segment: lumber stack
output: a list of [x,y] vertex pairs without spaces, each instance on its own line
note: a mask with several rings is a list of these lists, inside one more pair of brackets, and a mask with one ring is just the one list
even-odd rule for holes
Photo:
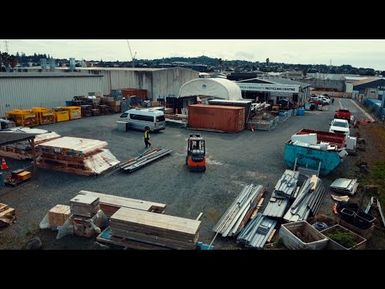
[[[27,141],[22,141],[14,144],[10,144],[2,146],[0,146],[0,156],[5,157],[22,160],[28,159],[32,159],[33,157],[32,149],[31,144]],[[55,132],[50,131],[42,129],[33,128],[25,127],[18,127],[14,128],[10,128],[10,131],[15,133],[36,134],[34,141],[36,145],[41,144],[50,140],[56,139],[62,137]]]
[[8,205],[1,203],[0,204],[0,227],[3,227],[1,226],[12,224],[16,218],[15,211],[15,209],[8,206]]
[[214,227],[213,231],[220,234],[224,237],[228,237],[234,236],[240,232],[250,218],[262,197],[265,191],[263,186],[250,184],[244,188],[241,192]]
[[72,217],[74,232],[76,235],[86,237],[93,237],[97,232],[98,234],[98,229],[95,225],[96,218],[96,214],[99,209],[99,199],[98,197],[82,195],[78,195],[70,200],[70,205]]
[[63,137],[46,142],[37,146],[40,153],[37,163],[38,167],[48,169],[50,169],[87,176],[100,174],[120,163],[108,149],[105,149],[107,142],[98,140],[72,137]]
[[137,247],[145,247],[149,245],[154,247],[174,249],[190,250],[195,249],[195,244],[198,240],[201,221],[167,215],[133,209],[127,208],[120,208],[116,213],[111,216],[110,223],[111,233],[113,237],[128,240],[135,243]]
[[138,199],[127,198],[118,196],[105,194],[83,190],[79,192],[80,195],[93,196],[99,198],[100,208],[106,215],[106,216],[110,217],[117,211],[122,207],[140,210],[159,213],[163,213],[166,207],[166,204],[147,201],[142,200]]
[[75,215],[87,217],[91,217],[96,214],[99,209],[99,198],[94,196],[82,195],[77,195],[77,196],[71,199],[70,201],[70,205],[71,213]]
[[163,157],[170,154],[173,151],[168,149],[155,148],[147,151],[143,154],[137,157],[138,158],[131,159],[126,162],[122,163],[120,166],[123,171],[126,172],[130,173],[135,171],[145,166],[150,163]]
[[52,227],[57,227],[62,226],[69,217],[70,217],[71,213],[70,206],[59,204],[49,210],[48,214],[48,218],[49,226]]

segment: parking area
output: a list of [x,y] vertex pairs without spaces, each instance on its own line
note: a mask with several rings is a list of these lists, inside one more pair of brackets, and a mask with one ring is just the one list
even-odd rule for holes
[[[363,113],[348,99],[336,99],[333,105],[327,106],[327,111],[306,112],[304,117],[292,117],[271,131],[245,131],[233,134],[216,133],[203,131],[199,132],[206,140],[208,166],[205,173],[190,173],[185,166],[186,142],[188,135],[197,131],[169,126],[163,131],[151,134],[152,147],[162,147],[174,150],[171,155],[131,174],[119,173],[94,177],[87,177],[40,169],[33,180],[18,187],[3,189],[0,194],[0,201],[16,209],[17,223],[0,232],[0,249],[19,249],[32,235],[39,235],[43,242],[43,247],[47,249],[84,249],[93,248],[94,240],[80,238],[69,236],[55,241],[56,232],[39,231],[38,227],[39,223],[50,208],[57,204],[65,204],[81,190],[87,190],[152,201],[167,203],[166,214],[195,219],[203,211],[202,226],[200,232],[200,241],[209,243],[215,234],[211,230],[223,213],[246,184],[263,184],[271,194],[272,188],[286,168],[283,158],[284,143],[297,131],[303,128],[327,130],[336,109],[346,106],[357,119],[364,118]],[[42,128],[54,131],[63,136],[71,136],[103,140],[108,142],[108,147],[119,160],[125,161],[144,152],[143,132],[137,131],[120,132],[115,128],[119,114],[105,116],[94,117],[44,126]],[[327,185],[350,166],[356,157],[348,157],[338,169],[324,180]],[[237,248],[235,242],[223,241],[219,237],[215,243],[216,249],[228,249]],[[330,210],[331,199],[326,196],[320,212]],[[9,161],[10,169],[28,165],[28,162]]]

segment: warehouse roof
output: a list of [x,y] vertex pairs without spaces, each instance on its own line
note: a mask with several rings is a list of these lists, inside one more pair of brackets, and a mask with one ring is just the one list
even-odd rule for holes
[[226,79],[220,78],[198,78],[187,82],[183,84],[180,89],[178,97],[197,96],[210,96],[222,99],[235,100],[242,99],[241,90],[238,85],[234,82]]
[[87,73],[71,72],[64,73],[66,72],[1,72],[0,74],[0,78],[63,78],[84,77],[104,77],[101,75],[91,74]]

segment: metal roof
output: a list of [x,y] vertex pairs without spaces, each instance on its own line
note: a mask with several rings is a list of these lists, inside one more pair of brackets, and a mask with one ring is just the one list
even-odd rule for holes
[[0,131],[0,145],[5,145],[27,140],[34,139],[36,135],[35,134],[17,133],[9,131]]
[[0,78],[51,78],[80,77],[103,77],[102,75],[92,74],[87,73],[71,72],[66,73],[64,72],[7,72],[1,72],[0,74]]

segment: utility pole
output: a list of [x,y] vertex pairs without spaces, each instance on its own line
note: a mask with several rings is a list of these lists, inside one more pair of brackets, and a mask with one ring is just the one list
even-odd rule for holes
[[6,53],[10,54],[9,53],[8,44],[8,40],[4,40],[5,49]]
[[127,43],[129,50],[132,61],[132,65],[133,69],[135,66],[135,62],[134,64],[136,53],[136,51],[134,55],[132,53],[131,47],[128,40],[127,39]]

